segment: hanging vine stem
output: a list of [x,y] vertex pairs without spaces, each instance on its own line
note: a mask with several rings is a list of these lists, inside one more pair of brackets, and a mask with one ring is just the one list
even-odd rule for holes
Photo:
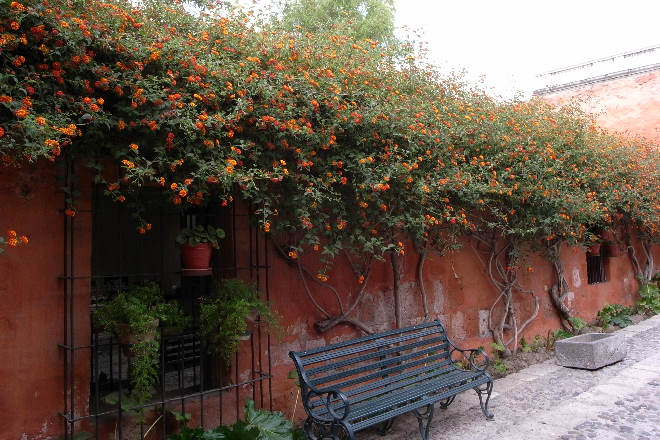
[[569,308],[565,303],[569,293],[569,286],[564,274],[563,264],[559,255],[562,242],[559,240],[548,242],[546,246],[546,254],[553,267],[556,278],[556,283],[551,287],[549,291],[552,302],[559,315],[562,327],[569,331],[573,331],[573,327],[571,323],[572,314]]
[[391,266],[393,274],[393,283],[394,305],[395,324],[395,328],[402,328],[401,303],[401,282],[400,284],[402,267],[401,259],[400,255],[396,252],[390,252],[390,258]]
[[652,278],[654,274],[654,257],[652,251],[652,241],[650,237],[640,234],[640,240],[645,259],[644,265],[641,264],[637,255],[636,250],[633,245],[631,237],[629,233],[627,233],[625,239],[627,251],[629,257],[635,269],[637,279],[643,284],[648,283]]
[[643,279],[646,284],[653,278],[654,274],[654,269],[655,265],[654,262],[654,258],[652,250],[653,243],[649,236],[642,239],[642,247],[644,251],[646,257],[646,261],[645,268],[643,272]]
[[652,250],[653,241],[647,234],[641,233],[639,235],[639,239],[641,243],[645,258],[645,265],[641,264],[634,246],[633,245],[630,231],[631,225],[624,225],[624,231],[623,240],[625,243],[627,253],[635,271],[637,279],[643,284],[648,283],[652,278],[654,274],[654,258]]
[[427,255],[426,249],[418,250],[419,254],[419,258],[417,268],[417,273],[418,285],[420,290],[421,300],[423,308],[424,317],[424,321],[428,321],[429,317],[429,312],[427,298],[427,294],[425,288],[423,277],[423,269],[424,265]]
[[[347,316],[354,311],[364,295],[371,268],[371,258],[368,259],[367,266],[362,275],[364,278],[359,291],[355,297],[351,305],[345,311],[343,303],[336,289],[332,286],[317,279],[311,271],[302,265],[298,258],[294,259],[289,257],[279,244],[272,240],[279,256],[289,264],[297,267],[306,294],[314,306],[325,318],[314,323],[314,327],[320,334],[328,331],[339,324],[346,323],[367,334],[373,333],[372,329],[360,320]],[[334,294],[339,310],[339,314],[333,315],[318,303],[312,294],[306,279],[308,277],[316,283],[330,290]]]
[[[487,263],[480,255],[481,251],[472,245],[473,249],[484,266],[492,285],[497,289],[498,295],[489,308],[489,328],[496,343],[501,344],[505,349],[503,355],[507,356],[517,352],[518,346],[518,336],[538,315],[540,307],[539,299],[532,290],[523,288],[518,281],[518,276],[513,259],[512,252],[515,244],[509,240],[499,249],[497,248],[498,238],[494,233],[485,238],[476,234],[473,236],[481,243],[486,244],[488,255]],[[532,296],[533,310],[528,318],[519,324],[514,308],[514,291]],[[503,312],[499,318],[495,319],[494,313],[497,305],[503,302]],[[509,331],[513,334],[509,338],[505,338],[505,331]]]

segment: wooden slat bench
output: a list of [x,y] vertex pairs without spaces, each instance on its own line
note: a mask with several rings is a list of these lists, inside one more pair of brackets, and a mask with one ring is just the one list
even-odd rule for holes
[[[444,409],[450,405],[458,393],[472,389],[477,392],[482,410],[488,421],[494,417],[487,409],[494,381],[486,371],[490,359],[481,349],[462,350],[452,343],[439,320],[385,332],[305,351],[290,352],[299,376],[303,404],[308,417],[305,424],[305,434],[310,439],[331,438],[354,438],[355,432],[379,424],[383,433],[391,427],[394,417],[412,411],[418,419],[422,440],[427,440],[435,403]],[[486,363],[477,366],[476,359],[480,354]],[[457,362],[459,356],[463,362]]]

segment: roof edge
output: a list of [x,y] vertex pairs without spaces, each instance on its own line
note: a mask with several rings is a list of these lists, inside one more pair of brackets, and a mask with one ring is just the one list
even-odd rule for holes
[[593,77],[558,85],[538,89],[533,91],[533,95],[545,95],[557,92],[603,82],[658,70],[660,70],[660,63],[655,63],[649,65],[633,68]]

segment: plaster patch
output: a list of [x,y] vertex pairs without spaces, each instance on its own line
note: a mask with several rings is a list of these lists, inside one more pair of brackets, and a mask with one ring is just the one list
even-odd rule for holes
[[459,340],[463,340],[466,336],[466,332],[464,328],[464,321],[465,321],[463,312],[459,311],[452,316],[451,323],[452,335],[454,339]]
[[[273,364],[273,366],[277,366],[290,363],[289,352],[292,351],[301,351],[302,347],[300,342],[296,341],[297,342],[286,343],[274,345],[271,346],[271,357]],[[268,356],[268,351],[264,350],[263,356]]]
[[580,272],[579,268],[574,268],[572,272],[572,283],[574,288],[579,288],[581,285],[581,281]]
[[433,285],[433,289],[434,301],[432,307],[434,312],[439,313],[444,312],[445,295],[444,290],[444,286],[440,280],[434,280]]
[[382,331],[392,327],[394,320],[394,304],[392,291],[380,293],[378,297],[383,300],[377,301],[373,299],[373,305],[368,309],[372,315],[366,318],[371,320],[371,326],[374,331]]
[[341,336],[336,336],[332,338],[331,338],[329,343],[332,344],[342,342],[345,340],[346,340],[346,338]]
[[631,280],[629,277],[624,277],[623,282],[624,290],[629,296],[633,291],[634,290],[632,285]]
[[489,310],[478,310],[479,332],[479,338],[487,338],[490,333],[488,327],[489,314]]
[[327,345],[325,339],[321,338],[317,339],[310,339],[306,341],[305,348],[303,349],[307,350]]
[[401,308],[402,320],[404,325],[412,324],[413,320],[419,316],[418,309],[421,303],[421,294],[416,282],[401,283]]

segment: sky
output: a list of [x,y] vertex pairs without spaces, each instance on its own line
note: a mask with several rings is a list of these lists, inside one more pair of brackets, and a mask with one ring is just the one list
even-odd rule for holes
[[452,70],[466,69],[469,81],[478,82],[484,75],[484,87],[494,93],[508,98],[518,91],[529,93],[539,84],[534,75],[604,57],[660,44],[660,0],[448,0],[395,0],[397,27],[407,26],[422,31],[421,39],[427,43],[430,60],[443,69]]

